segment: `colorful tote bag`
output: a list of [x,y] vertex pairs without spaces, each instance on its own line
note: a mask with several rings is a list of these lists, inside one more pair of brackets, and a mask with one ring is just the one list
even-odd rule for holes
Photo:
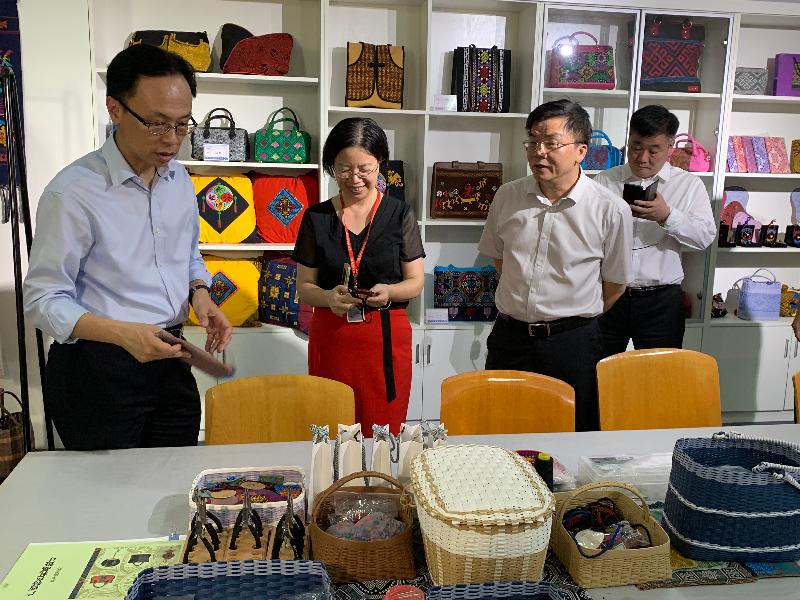
[[376,185],[377,189],[383,195],[389,195],[399,199],[405,201],[405,189],[404,166],[403,161],[397,160],[389,160],[382,164]]
[[159,30],[143,30],[133,32],[129,45],[146,44],[156,46],[179,55],[189,63],[195,71],[204,72],[209,70],[211,63],[211,52],[208,37],[206,31],[190,32]]
[[242,175],[192,175],[198,206],[200,221],[200,231],[199,242],[204,243],[240,243],[251,236],[256,227],[256,215],[253,202],[253,187],[249,178]]
[[[642,54],[640,89],[650,91],[701,92],[701,84],[699,73],[705,42],[705,29],[703,25],[695,23],[689,18],[679,21],[666,19],[660,16],[646,18]],[[633,22],[628,32],[633,32]]]
[[[555,41],[551,50],[549,65],[549,87],[556,88],[601,89],[609,90],[615,88],[614,52],[612,46],[600,44],[595,36],[585,31],[577,31],[567,36],[563,36]],[[579,44],[577,36],[586,36],[592,39],[593,44]]]
[[448,309],[448,319],[452,321],[493,321],[497,315],[494,298],[499,279],[496,269],[490,265],[482,267],[458,267],[450,266],[435,266],[434,271],[434,307]]
[[377,45],[361,42],[347,42],[347,61],[345,102],[347,107],[369,107],[389,109],[403,109],[404,75],[404,47],[387,44]]
[[[233,326],[253,326],[258,325],[259,309],[258,290],[261,265],[261,259],[241,258],[224,258],[212,256],[205,256],[204,260],[211,277],[210,294],[212,299],[220,308]],[[189,324],[200,325],[196,315],[190,307]]]
[[291,327],[308,334],[312,312],[311,306],[301,302],[297,288],[297,266],[296,262],[287,257],[268,258],[265,254],[259,285],[259,317],[262,322]]
[[[301,129],[299,121],[294,111],[287,107],[282,107],[271,114],[265,126],[257,131],[254,136],[254,147],[253,154],[256,162],[304,164],[310,161],[310,135]],[[278,127],[278,123],[289,123],[290,127],[283,129]],[[289,113],[292,117],[280,117],[285,112]]]
[[461,112],[487,112],[491,113],[510,112],[511,51],[494,46],[490,48],[477,48],[474,44],[467,47],[459,47],[454,50],[451,83],[451,93],[457,97],[457,110]]
[[308,207],[319,202],[319,187],[316,173],[298,176],[272,175],[253,175],[253,198],[255,209],[256,231],[263,241],[271,243],[295,243],[303,214]]
[[465,162],[435,162],[433,168],[431,195],[431,216],[435,218],[486,218],[493,198],[502,183],[502,163],[466,163]]
[[622,154],[620,149],[614,146],[609,136],[603,130],[593,130],[591,138],[593,140],[605,141],[607,144],[589,144],[586,156],[581,163],[581,168],[585,170],[605,170],[622,164]]

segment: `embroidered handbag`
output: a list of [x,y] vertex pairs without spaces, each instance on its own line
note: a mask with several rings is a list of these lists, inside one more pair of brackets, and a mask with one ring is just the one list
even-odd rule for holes
[[286,75],[289,70],[289,65],[293,44],[293,36],[287,33],[271,33],[242,39],[235,45],[223,67],[223,73],[274,76]]
[[[740,279],[736,283],[742,282],[738,306],[737,316],[741,319],[754,321],[777,320],[780,312],[781,283],[776,280],[775,276],[771,271],[761,268],[754,272],[751,276]],[[764,270],[770,277],[758,273]]]
[[[595,36],[585,31],[577,31],[569,35],[559,38],[555,41],[551,50],[549,65],[549,88],[560,88],[600,89],[609,90],[616,88],[613,46],[600,44]],[[577,38],[580,34],[589,37],[595,42],[589,45],[579,44]],[[565,39],[567,43],[560,43]]]
[[675,443],[662,523],[674,549],[684,556],[697,560],[749,562],[778,561],[796,561],[800,555],[800,446],[776,440],[746,438],[734,433],[721,433],[710,438],[681,438]]
[[[236,127],[235,122],[230,112],[224,108],[215,108],[207,116],[203,123],[193,130],[191,141],[192,151],[191,155],[194,160],[206,160],[210,149],[206,145],[223,146],[228,146],[228,161],[242,162],[247,160],[248,134],[246,130]],[[211,127],[211,121],[226,119],[229,123],[228,127]]]
[[[22,412],[10,412],[5,406],[4,401],[6,395],[13,398],[21,405],[20,399],[15,394],[0,387],[0,483],[9,476],[11,472],[24,456],[24,440]],[[34,434],[31,428],[31,436]]]
[[781,290],[780,315],[782,317],[796,317],[798,309],[798,304],[800,304],[800,289],[794,288],[782,283]]
[[585,170],[605,170],[622,164],[622,154],[620,149],[614,146],[609,136],[603,130],[592,130],[591,140],[596,140],[605,141],[607,144],[589,144],[586,156],[581,163],[581,168]]
[[265,254],[259,284],[259,317],[262,322],[292,327],[308,335],[312,311],[311,306],[300,301],[296,283],[297,277],[297,263],[287,257],[268,259]]
[[245,175],[191,175],[197,200],[200,223],[199,242],[204,243],[241,243],[252,235],[256,227],[256,213],[254,207],[254,195],[251,180]]
[[790,173],[789,161],[786,150],[785,138],[781,137],[766,137],[765,140],[768,159],[769,173],[786,174]]
[[376,185],[379,192],[384,195],[388,195],[396,198],[405,201],[404,165],[402,160],[389,160],[382,164]]
[[454,50],[453,57],[451,83],[451,93],[457,97],[457,110],[461,112],[488,112],[493,113],[510,112],[511,51],[494,46],[490,48],[477,48],[474,44],[467,47],[459,47]]
[[792,140],[791,147],[790,167],[791,173],[800,173],[800,139]]
[[[701,84],[699,73],[704,46],[705,32],[704,25],[695,23],[689,18],[679,21],[671,21],[658,16],[646,18],[642,54],[640,89],[650,91],[701,92]],[[630,24],[629,33],[633,33],[633,23]]]
[[255,209],[256,230],[263,241],[271,243],[295,243],[303,214],[308,207],[319,202],[319,186],[316,173],[298,176],[280,175],[253,175],[253,197]]
[[129,45],[144,44],[153,45],[174,53],[182,57],[198,72],[207,72],[211,64],[211,55],[208,37],[206,31],[194,32],[186,32],[162,30],[143,30],[133,32]]
[[230,54],[238,42],[247,38],[253,37],[253,33],[241,26],[231,23],[226,23],[222,25],[220,32],[221,44],[221,50],[219,62],[220,66],[225,73],[225,65]]
[[387,44],[375,45],[362,42],[347,42],[347,62],[345,103],[347,107],[371,107],[389,109],[403,109],[404,75],[404,47]]
[[763,68],[737,67],[735,71],[734,86],[734,93],[744,95],[762,95],[766,94],[768,79],[767,69]]
[[800,54],[781,53],[776,55],[774,61],[774,76],[772,86],[772,95],[777,96],[800,96]]
[[711,170],[711,155],[697,139],[685,133],[676,135],[672,149],[670,148],[668,161],[674,166],[687,171],[696,172],[707,172]]
[[[293,110],[287,107],[283,107],[271,113],[265,126],[256,132],[254,138],[254,157],[257,162],[272,163],[283,163],[304,164],[309,162],[310,156],[310,135],[300,128],[299,120]],[[284,130],[278,127],[278,123],[288,123],[292,126]],[[288,112],[292,116],[278,118],[284,111]]]
[[433,166],[431,197],[431,217],[436,218],[486,218],[491,203],[497,190],[502,183],[502,163],[479,163],[454,162],[436,162]]
[[743,136],[730,136],[729,139],[728,162],[728,172],[748,173],[748,167],[745,152],[745,146]]
[[[243,258],[225,258],[213,256],[204,257],[207,270],[211,274],[210,297],[217,304],[226,316],[232,326],[260,326],[258,316],[259,311],[258,290],[261,265],[261,259]],[[200,325],[191,306],[188,323],[192,325]]]
[[495,267],[490,265],[482,267],[457,267],[451,265],[434,267],[434,307],[439,308],[447,308],[449,321],[492,321],[498,316],[494,301],[494,296],[498,283],[498,275]]

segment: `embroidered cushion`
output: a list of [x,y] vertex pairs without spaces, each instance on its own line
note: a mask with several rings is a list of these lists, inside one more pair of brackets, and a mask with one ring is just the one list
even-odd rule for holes
[[204,243],[240,243],[252,234],[256,225],[256,215],[253,204],[253,187],[249,178],[242,175],[219,176],[215,175],[208,176],[192,175],[198,206],[200,221],[200,229],[199,242]]
[[388,160],[381,167],[376,185],[378,191],[382,194],[392,196],[401,200],[405,201],[404,163],[400,160]]
[[297,263],[288,257],[268,258],[265,253],[259,286],[259,315],[262,322],[292,327],[308,335],[312,311],[311,306],[300,301],[296,283],[297,275]]
[[316,173],[296,177],[280,175],[254,175],[253,180],[253,197],[255,208],[256,229],[260,238],[266,242],[277,243],[295,243],[304,210],[319,201],[319,188]]
[[[212,279],[210,289],[211,298],[222,310],[233,326],[253,326],[258,324],[258,289],[261,261],[257,259],[245,258],[224,258],[213,256],[207,256],[204,261]],[[199,325],[194,309],[190,309],[189,323],[193,325]]]

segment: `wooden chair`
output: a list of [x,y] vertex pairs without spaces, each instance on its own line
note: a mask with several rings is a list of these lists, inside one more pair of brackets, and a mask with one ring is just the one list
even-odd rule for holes
[[793,375],[794,393],[794,422],[800,424],[800,372]]
[[205,397],[205,441],[207,445],[311,440],[310,424],[329,425],[334,435],[339,423],[353,423],[355,419],[354,393],[351,387],[343,383],[320,377],[301,374],[269,375],[244,378],[220,384],[209,389]]
[[700,427],[721,425],[721,415],[719,377],[716,360],[709,355],[694,351],[679,349],[645,349],[620,353],[601,360],[597,366],[600,430],[619,430]]
[[460,374],[446,378],[441,384],[441,419],[450,435],[464,435],[575,431],[575,393],[571,386],[561,380],[534,373],[511,370],[483,370]]

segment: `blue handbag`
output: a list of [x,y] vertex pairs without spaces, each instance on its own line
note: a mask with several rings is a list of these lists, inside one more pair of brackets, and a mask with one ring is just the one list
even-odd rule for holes
[[450,266],[435,266],[434,271],[434,307],[439,308],[447,308],[449,321],[492,321],[498,316],[494,301],[494,296],[499,280],[498,274],[494,266],[489,265],[481,267],[458,267]]
[[604,141],[608,144],[589,144],[587,153],[584,159],[581,163],[581,168],[585,170],[605,170],[622,164],[622,154],[620,149],[614,146],[609,136],[603,130],[593,130],[591,140],[599,140]]
[[[762,268],[757,270],[750,276],[739,280],[735,283],[734,287],[741,282],[741,287],[739,299],[737,316],[741,319],[748,320],[778,320],[780,311],[781,283],[776,280],[775,276],[771,271]],[[759,271],[764,271],[770,275],[771,279],[765,275],[759,275]]]
[[800,446],[776,440],[746,438],[734,433],[719,433],[710,439],[692,438],[678,440],[675,445],[662,522],[673,547],[684,556],[699,560],[749,562],[794,561],[800,558]]

